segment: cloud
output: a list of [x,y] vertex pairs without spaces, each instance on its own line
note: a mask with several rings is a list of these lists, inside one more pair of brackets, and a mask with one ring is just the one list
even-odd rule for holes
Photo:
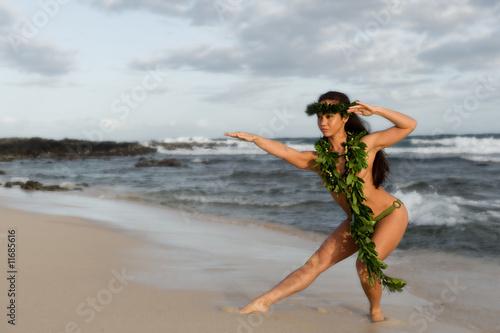
[[[499,35],[500,29],[500,3],[487,1],[459,0],[452,4],[428,0],[370,1],[359,2],[273,1],[256,0],[249,2],[238,2],[237,8],[226,11],[218,29],[210,30],[220,34],[219,42],[198,44],[186,41],[186,46],[155,51],[155,56],[144,56],[130,62],[130,68],[145,70],[158,65],[171,70],[185,70],[211,74],[234,74],[243,80],[218,86],[196,87],[193,92],[208,102],[238,102],[237,96],[252,100],[258,100],[271,90],[275,94],[286,93],[286,82],[297,79],[313,79],[309,82],[324,82],[325,86],[316,85],[315,89],[356,89],[355,96],[365,96],[367,102],[381,103],[386,99],[402,102],[419,109],[423,100],[434,105],[436,113],[444,102],[454,103],[458,97],[467,94],[481,76],[493,71],[497,73],[500,63]],[[251,84],[257,82],[268,82],[263,86]],[[204,15],[212,15],[206,9]],[[266,101],[276,99],[270,96]]]
[[16,14],[17,14],[15,10],[5,2],[1,1],[3,2],[0,2],[0,29],[3,27],[7,27],[13,24],[15,20]]
[[[292,1],[288,2],[256,0],[239,4],[239,9],[227,14],[228,20],[223,23],[232,34],[222,45],[214,44],[189,45],[184,47],[165,49],[162,56],[137,59],[129,64],[134,68],[144,68],[159,65],[172,69],[185,69],[216,73],[243,73],[259,77],[332,77],[342,80],[358,76],[369,76],[378,77],[391,68],[410,73],[431,74],[445,64],[461,70],[486,69],[495,67],[499,52],[495,47],[499,35],[495,32],[500,26],[495,16],[500,6],[496,4],[486,13],[484,7],[478,6],[471,0],[462,0],[457,4],[438,3],[428,0],[423,3],[409,0],[396,2],[366,1],[361,5],[355,2]],[[206,15],[213,15],[205,8]],[[196,22],[204,22],[201,18]]]
[[133,0],[85,0],[81,2],[106,10],[119,12],[129,10],[145,9],[157,13],[172,15],[182,15],[188,12],[193,5],[193,1],[179,0],[170,0],[166,1],[162,0],[139,0],[141,1]]
[[186,68],[193,68],[199,70],[213,72],[235,72],[244,70],[244,63],[241,62],[245,59],[245,54],[240,54],[231,47],[215,47],[209,44],[195,46],[178,49],[164,56],[155,59],[139,60],[132,61],[130,65],[132,68],[145,70],[159,66],[173,69]]
[[[235,17],[228,28],[235,36],[233,41],[223,46],[204,44],[166,50],[163,56],[155,58],[137,60],[131,63],[131,67],[162,65],[172,69],[188,68],[208,72],[226,72],[239,73],[246,72],[250,74],[266,76],[316,76],[339,71],[346,62],[339,48],[340,39],[353,29],[353,22],[361,20],[355,17],[348,8],[341,8],[335,3],[319,3],[293,2],[289,5],[257,1],[243,10],[233,13]],[[342,23],[349,19],[342,16],[351,16],[353,21],[348,24]]]
[[254,78],[250,78],[241,82],[233,82],[220,86],[201,87],[196,90],[196,93],[202,95],[203,100],[212,103],[225,103],[233,105],[252,105],[258,95],[261,97],[267,93],[265,92],[278,89],[287,83],[283,80]]
[[22,72],[39,74],[45,76],[61,76],[76,69],[75,51],[63,48],[51,42],[41,41],[37,39],[32,39],[23,44],[18,45],[17,50],[11,46],[9,42],[4,39],[0,44],[3,50],[0,55],[4,62],[9,66],[16,68]]
[[[270,77],[275,76],[314,76],[321,75],[326,68],[338,67],[332,65],[346,62],[339,50],[334,50],[335,43],[332,37],[320,32],[316,38],[307,31],[298,28],[302,26],[306,30],[300,19],[296,22],[283,12],[272,24],[270,17],[264,22],[248,22],[237,24],[233,30],[237,40],[229,45],[222,46],[211,44],[191,45],[180,48],[166,50],[163,56],[149,59],[138,59],[130,63],[132,68],[144,68],[160,65],[172,69],[192,69],[206,72],[219,73],[245,73]],[[338,29],[333,28],[333,33]]]
[[19,14],[7,1],[0,3],[0,64],[6,67],[13,68],[25,73],[32,74],[39,74],[46,77],[60,76],[72,71],[76,68],[75,52],[71,50],[64,48],[52,42],[40,40],[36,35],[42,27],[37,27],[27,19]]
[[53,76],[36,76],[29,78],[23,78],[19,81],[12,80],[9,82],[3,81],[3,85],[24,87],[39,87],[41,86],[45,88],[59,88],[76,87],[80,84],[70,81],[62,81],[59,77]]
[[227,16],[232,14],[238,10],[238,8],[236,5],[236,0],[200,0],[195,2],[191,8],[186,12],[186,16],[190,19],[191,24],[196,26],[213,25],[219,24],[220,22],[225,20]]
[[441,67],[450,67],[458,70],[467,71],[473,71],[482,68],[498,68],[500,65],[500,50],[497,45],[500,45],[500,30],[493,32],[489,32],[475,36],[468,36],[468,38],[461,39],[456,35],[454,39],[440,43],[434,43],[419,54],[419,59],[429,64],[432,68]]
[[456,0],[453,4],[441,1],[429,1],[424,4],[418,5],[415,3],[407,8],[404,14],[403,18],[410,18],[406,22],[407,28],[416,31],[420,31],[429,35],[434,39],[440,38],[450,34],[461,34],[477,21],[485,18],[485,13],[484,8],[479,8],[473,0]]
[[85,0],[84,2],[92,6],[111,12],[120,12],[136,10],[147,10],[161,15],[189,20],[191,24],[197,26],[210,25],[214,25],[218,24],[225,19],[228,14],[237,11],[240,6],[237,6],[238,0],[171,0],[167,1],[161,0],[143,0],[139,1],[135,0]]

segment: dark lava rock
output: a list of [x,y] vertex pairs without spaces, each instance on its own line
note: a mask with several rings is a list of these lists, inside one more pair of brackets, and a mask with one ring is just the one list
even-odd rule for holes
[[24,183],[17,181],[15,182],[9,182],[5,183],[4,187],[8,188],[12,188],[14,186],[23,186],[24,184]]
[[[76,187],[71,189],[63,187],[59,185],[52,185],[44,186],[43,184],[36,181],[32,181],[30,180],[25,183],[21,182],[8,182],[3,186],[6,188],[11,188],[14,186],[20,186],[21,189],[28,190],[51,191],[64,191],[77,190],[82,191],[82,187]],[[77,184],[77,186],[81,186],[88,187],[88,184],[84,183],[80,184]]]
[[161,160],[147,159],[143,157],[141,157],[135,165],[135,167],[180,167],[181,163],[174,159],[167,159]]
[[48,185],[50,186],[45,186],[41,187],[40,191],[69,191],[69,189],[67,188],[63,188],[58,185]]
[[31,180],[21,185],[21,188],[27,190],[40,190],[43,188],[43,184],[39,183],[40,182],[32,181]]
[[136,142],[114,142],[110,141],[96,142],[92,141],[68,139],[60,140],[56,140],[37,138],[6,138],[0,140],[0,161],[11,161],[17,159],[26,159],[30,158],[47,159],[67,159],[93,157],[122,156],[132,156],[150,154],[156,152],[156,148],[142,146]]
[[181,163],[174,159],[163,159],[165,160],[157,161],[157,162],[155,166],[164,167],[180,167],[181,165]]

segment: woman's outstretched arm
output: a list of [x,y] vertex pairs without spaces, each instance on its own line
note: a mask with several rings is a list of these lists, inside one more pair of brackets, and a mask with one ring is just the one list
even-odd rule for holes
[[377,151],[393,145],[402,140],[406,137],[416,128],[417,124],[416,120],[402,113],[377,106],[373,106],[365,103],[357,102],[358,105],[350,107],[348,112],[366,116],[377,115],[381,116],[392,122],[394,126],[382,131],[375,132],[365,137],[371,141],[373,149]]
[[314,171],[314,167],[317,156],[313,151],[300,152],[283,144],[278,141],[268,139],[257,135],[244,132],[234,132],[230,133],[225,133],[225,135],[245,141],[252,142],[268,153],[280,158],[281,158],[292,165],[300,169]]

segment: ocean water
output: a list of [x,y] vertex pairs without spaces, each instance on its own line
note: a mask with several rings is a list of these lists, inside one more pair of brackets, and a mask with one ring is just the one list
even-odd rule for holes
[[[122,157],[61,161],[39,159],[0,162],[0,169],[6,173],[0,176],[0,182],[35,180],[46,185],[88,183],[89,187],[80,192],[72,191],[67,194],[146,202],[181,209],[192,213],[209,214],[237,220],[264,222],[271,226],[282,226],[328,235],[346,216],[336,205],[316,174],[294,168],[283,161],[265,153],[252,144],[228,138],[212,139],[201,138],[168,139],[164,142],[197,142],[214,143],[210,149],[202,148],[169,150],[162,148],[151,157],[157,159],[174,158],[181,163],[182,167],[160,167],[140,168],[134,167],[140,157]],[[471,135],[411,136],[387,150],[391,168],[390,176],[384,187],[404,202],[410,214],[410,224],[398,249],[407,250],[418,249],[439,250],[473,256],[500,258],[500,190],[498,186],[500,178],[500,134]],[[319,138],[281,138],[277,140],[299,150],[313,150],[314,142]]]

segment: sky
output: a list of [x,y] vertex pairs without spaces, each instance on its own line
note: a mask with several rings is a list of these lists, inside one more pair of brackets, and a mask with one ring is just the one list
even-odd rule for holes
[[[323,93],[331,90],[345,92],[352,99],[403,112],[418,120],[417,135],[499,133],[500,109],[500,3],[496,0],[362,0],[358,1],[282,0],[41,0],[0,0],[0,137],[31,137],[134,141],[189,137],[222,138],[225,131],[246,131],[272,138],[321,136],[314,119],[306,116],[303,110]],[[390,127],[391,123],[379,116],[366,117],[373,131]]]

